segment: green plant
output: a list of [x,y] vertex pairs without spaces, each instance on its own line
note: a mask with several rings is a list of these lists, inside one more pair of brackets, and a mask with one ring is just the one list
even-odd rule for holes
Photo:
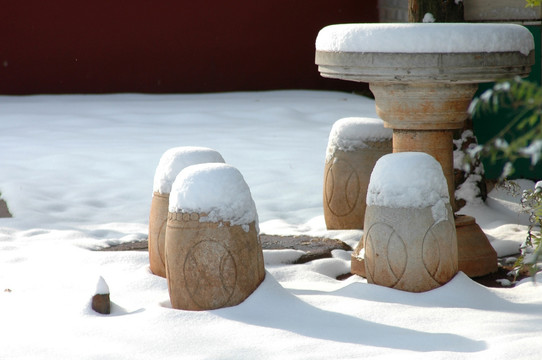
[[542,88],[536,84],[517,78],[513,80],[496,83],[493,88],[486,91],[478,98],[473,99],[469,111],[474,121],[478,116],[499,114],[506,116],[509,120],[506,126],[483,146],[476,147],[470,151],[470,157],[481,156],[488,158],[493,162],[504,159],[506,162],[501,175],[502,180],[514,172],[514,162],[520,158],[530,158],[533,167],[540,160],[542,153]]
[[526,7],[531,7],[540,6],[541,4],[541,0],[526,0]]
[[540,230],[542,225],[542,182],[538,181],[533,190],[527,190],[523,191],[521,198],[522,207],[530,214],[529,223],[528,234],[525,241],[520,248],[521,254],[515,264],[516,277],[520,270],[526,266],[529,268],[530,274],[532,276],[541,269],[540,268],[537,263],[542,262],[542,258],[541,254],[542,250],[542,235]]
[[[469,111],[474,120],[480,114],[489,114],[504,113],[510,119],[509,124],[483,146],[478,146],[470,151],[469,157],[474,158],[483,154],[494,162],[500,159],[505,159],[506,163],[500,178],[510,190],[514,188],[514,183],[504,181],[514,171],[513,164],[517,158],[530,158],[532,166],[540,161],[542,154],[542,88],[536,84],[516,78],[510,81],[500,82],[494,85],[493,89],[488,90],[472,102]],[[542,260],[542,236],[541,232],[542,222],[542,181],[538,181],[533,190],[526,190],[521,195],[521,204],[524,210],[530,214],[530,223],[526,239],[520,248],[521,254],[515,265],[515,275],[527,265],[532,275],[540,270],[538,265]]]

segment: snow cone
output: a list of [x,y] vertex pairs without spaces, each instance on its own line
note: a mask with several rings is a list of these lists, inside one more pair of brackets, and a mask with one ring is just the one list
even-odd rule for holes
[[187,167],[180,172],[172,186],[169,201],[169,209],[165,245],[166,271],[172,308],[188,310],[208,310],[237,305],[246,299],[259,285],[265,277],[263,255],[260,241],[256,208],[249,189],[240,172],[232,166],[224,164],[200,164]]
[[181,170],[188,166],[201,163],[224,163],[224,159],[217,151],[203,147],[176,147],[166,151],[162,156],[155,172],[149,222],[149,259],[151,271],[155,274],[164,277],[166,277],[164,251],[165,235],[168,211],[169,197],[172,185],[176,177]]
[[392,152],[392,130],[384,127],[382,119],[351,117],[338,120],[333,126],[330,134],[326,154],[323,195],[324,215],[327,229],[363,229],[365,209],[366,207],[365,200],[371,172],[377,160],[382,156]]
[[413,292],[429,291],[446,283],[458,272],[458,253],[455,224],[448,193],[447,183],[439,163],[429,154],[417,152],[406,152],[385,155],[377,162],[371,175],[367,196],[367,207],[365,216],[364,249],[365,271],[368,282],[393,288]]

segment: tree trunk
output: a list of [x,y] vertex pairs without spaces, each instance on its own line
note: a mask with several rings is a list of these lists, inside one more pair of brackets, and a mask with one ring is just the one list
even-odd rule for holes
[[409,22],[422,22],[425,15],[428,13],[432,14],[436,22],[464,22],[464,17],[463,10],[464,12],[463,1],[453,0],[409,0],[408,4],[409,12]]

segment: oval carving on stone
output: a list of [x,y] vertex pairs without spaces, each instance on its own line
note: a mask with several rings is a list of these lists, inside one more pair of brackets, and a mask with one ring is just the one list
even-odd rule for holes
[[167,225],[167,219],[164,219],[161,224],[159,229],[156,244],[157,242],[156,248],[158,249],[158,253],[160,261],[164,268],[165,270],[165,237]]
[[397,282],[402,278],[405,272],[407,266],[408,256],[407,248],[401,236],[394,230],[390,236],[387,247],[388,253],[388,263],[391,271],[397,280]]
[[328,169],[325,179],[325,192],[326,202],[331,212],[337,216],[345,216],[351,213],[355,208],[358,201],[360,182],[357,172],[353,166],[345,160],[334,158],[331,165]]
[[194,245],[188,251],[184,263],[184,277],[187,291],[192,299],[200,308],[211,309],[219,308],[227,304],[234,292],[237,280],[237,272],[235,260],[233,256],[221,243],[211,240],[203,240]]
[[393,227],[385,223],[374,223],[369,229],[365,237],[365,260],[367,272],[374,283],[389,287],[394,287],[404,275],[408,260],[407,248],[401,236],[395,231]]
[[448,221],[439,221],[431,226],[425,234],[422,245],[422,259],[425,269],[431,277],[441,285],[449,281],[454,276],[457,271],[457,266],[454,262],[454,258],[455,252],[453,248],[454,244],[454,226]]

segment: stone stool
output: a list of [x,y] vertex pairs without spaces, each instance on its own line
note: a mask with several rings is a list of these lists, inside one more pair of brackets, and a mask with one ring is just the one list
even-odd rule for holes
[[440,164],[429,154],[417,152],[406,152],[384,155],[375,165],[368,188],[364,240],[366,274],[368,282],[393,288],[413,292],[420,292],[433,289],[447,283],[458,271],[458,253],[456,233],[452,209],[449,200],[447,184]]
[[149,222],[149,259],[151,271],[155,274],[164,277],[166,276],[165,269],[164,249],[166,225],[167,221],[169,197],[172,185],[178,173],[184,168],[190,165],[212,162],[224,163],[224,160],[220,154],[214,150],[203,147],[178,147],[167,150],[162,156],[155,172]]
[[188,310],[208,310],[237,305],[246,299],[259,285],[265,277],[265,273],[262,249],[258,234],[258,222],[256,209],[248,186],[237,169],[227,164],[200,164],[187,167],[179,173],[173,185],[169,201],[169,209],[165,245],[166,271],[172,308]]
[[392,152],[392,139],[393,131],[384,127],[382,120],[373,118],[351,117],[338,120],[333,126],[330,133],[327,149],[324,173],[324,187],[323,191],[324,215],[327,229],[363,229],[365,209],[365,200],[371,172],[377,160],[382,156]]

